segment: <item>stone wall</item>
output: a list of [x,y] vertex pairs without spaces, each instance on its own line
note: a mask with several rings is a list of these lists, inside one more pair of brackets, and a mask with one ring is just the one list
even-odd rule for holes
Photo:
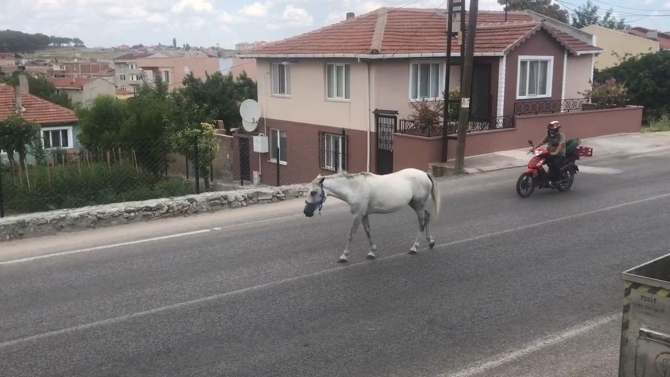
[[112,226],[179,216],[187,216],[195,214],[249,206],[255,204],[271,203],[303,197],[308,190],[308,185],[293,185],[274,188],[261,188],[224,192],[213,192],[182,197],[158,199],[136,202],[129,202],[28,214],[0,219],[0,240],[4,241],[32,237],[36,237],[63,232],[71,232],[79,230]]

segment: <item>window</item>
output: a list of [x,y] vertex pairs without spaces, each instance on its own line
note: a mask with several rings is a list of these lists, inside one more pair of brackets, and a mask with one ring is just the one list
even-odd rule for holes
[[72,130],[71,126],[66,128],[51,128],[42,130],[43,136],[43,144],[45,149],[52,149],[61,148],[68,149],[73,147],[72,142]]
[[163,81],[164,83],[169,84],[170,82],[170,72],[168,71],[163,71]]
[[271,162],[277,163],[277,148],[279,148],[279,159],[281,164],[287,164],[287,132],[282,130],[270,129],[270,150]]
[[551,91],[553,72],[553,57],[549,56],[531,57],[520,56],[519,59],[517,90],[517,99],[538,98],[551,97]]
[[136,70],[137,68],[137,64],[135,63],[131,63],[130,62],[129,67],[132,70]]
[[120,90],[125,91],[126,91],[126,86],[120,86]]
[[272,68],[272,94],[277,95],[286,96],[290,96],[290,67],[288,64],[280,63],[273,63]]
[[346,135],[319,132],[319,146],[320,152],[321,168],[328,170],[339,172],[347,169]]
[[410,73],[410,100],[433,100],[442,98],[441,92],[443,87],[443,65],[440,63],[412,63]]
[[126,70],[128,67],[129,66],[125,63],[117,63],[117,68],[120,70]]
[[124,75],[120,75],[119,78],[119,80],[124,81],[126,80],[126,76]]
[[340,100],[345,99],[350,99],[350,64],[327,64],[326,73],[327,99],[336,99]]

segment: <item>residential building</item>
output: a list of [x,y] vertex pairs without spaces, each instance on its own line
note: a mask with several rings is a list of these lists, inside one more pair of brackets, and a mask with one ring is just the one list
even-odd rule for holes
[[[29,121],[39,124],[41,128],[44,148],[48,150],[61,149],[71,153],[76,153],[79,148],[77,136],[79,132],[78,119],[74,111],[63,107],[29,94],[29,90],[27,77],[23,76],[20,81],[21,85],[16,87],[0,84],[0,119],[6,119],[12,114],[20,113],[22,117]],[[2,158],[6,158],[6,154],[2,153]]]
[[143,71],[138,64],[139,59],[145,58],[156,54],[150,53],[135,54],[131,53],[119,56],[113,59],[114,64],[115,82],[117,88],[123,91],[129,91],[134,92],[142,84]]
[[57,91],[67,93],[74,104],[78,104],[86,108],[90,107],[98,96],[103,95],[116,96],[116,86],[108,80],[101,78],[77,78],[52,78],[51,81],[54,85]]
[[660,32],[659,31],[642,27],[634,27],[623,31],[629,34],[634,35],[639,37],[657,41],[659,42],[660,50],[670,50],[670,33]]
[[[309,182],[316,176],[343,169],[353,172],[368,171],[384,174],[407,167],[427,170],[430,164],[443,161],[445,131],[449,159],[455,156],[455,121],[449,120],[446,127],[417,125],[409,119],[414,111],[412,105],[420,101],[433,102],[442,98],[446,73],[450,78],[449,91],[460,86],[460,66],[446,72],[445,59],[447,13],[442,9],[382,8],[324,28],[263,46],[238,56],[257,60],[258,96],[263,118],[256,131],[268,136],[269,153],[259,156],[250,151],[250,142],[236,142],[238,157],[237,177],[247,179],[252,175],[248,167],[260,174],[262,183],[275,184],[278,163],[281,184]],[[468,131],[467,156],[523,147],[527,140],[542,138],[547,122],[559,119],[570,137],[589,137],[607,133],[630,132],[641,124],[641,108],[582,111],[584,100],[583,92],[591,88],[595,57],[604,50],[596,46],[593,36],[570,26],[531,12],[508,12],[480,11],[478,17]],[[455,38],[452,45],[453,57],[458,60],[462,54]],[[240,140],[251,136],[238,130],[237,135]]]
[[207,73],[212,74],[217,71],[221,71],[227,60],[223,58],[195,57],[189,58],[185,57],[179,58],[168,58],[151,56],[144,58],[138,59],[138,67],[143,70],[143,74],[147,79],[148,83],[154,81],[155,77],[160,76],[164,83],[168,83],[170,91],[182,87],[183,80],[190,72],[197,78],[205,79]]
[[17,65],[16,62],[16,58],[14,54],[12,53],[0,53],[0,67],[13,67]]
[[255,59],[226,58],[220,58],[220,69],[221,73],[225,75],[231,73],[236,78],[244,72],[253,81],[257,81],[257,68]]
[[53,62],[53,73],[54,77],[83,78],[87,78],[106,77],[110,78],[114,76],[113,68],[109,62],[102,62],[95,59],[88,61],[80,62],[75,59],[75,61],[69,62]]
[[236,44],[234,49],[240,52],[244,52],[260,47],[264,46],[268,44],[268,42],[264,41],[258,41],[254,42],[241,42]]
[[620,30],[616,30],[596,25],[590,25],[581,29],[586,32],[595,36],[597,46],[605,50],[596,57],[595,68],[600,70],[614,66],[619,64],[620,60],[624,58],[627,54],[636,55],[648,53],[654,53],[660,51],[660,44],[658,40],[649,39],[632,34],[626,33]]

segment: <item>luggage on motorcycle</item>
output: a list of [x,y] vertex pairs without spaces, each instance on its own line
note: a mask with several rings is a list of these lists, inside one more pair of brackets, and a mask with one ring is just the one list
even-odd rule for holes
[[566,156],[569,156],[575,153],[575,151],[580,144],[581,144],[581,140],[579,139],[571,139],[566,142]]

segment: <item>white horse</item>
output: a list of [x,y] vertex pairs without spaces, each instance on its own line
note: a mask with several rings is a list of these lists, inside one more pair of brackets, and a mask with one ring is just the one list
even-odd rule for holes
[[312,217],[317,207],[320,212],[328,194],[349,204],[353,217],[353,221],[346,246],[343,253],[338,262],[343,263],[347,262],[350,244],[361,222],[362,222],[370,244],[370,249],[366,259],[374,259],[377,247],[370,233],[369,214],[386,214],[396,212],[408,205],[416,212],[419,223],[419,232],[408,254],[416,254],[421,234],[424,230],[431,249],[436,243],[430,233],[429,226],[431,219],[431,214],[425,209],[427,200],[432,197],[434,208],[434,220],[439,216],[440,206],[440,195],[438,187],[432,174],[416,169],[411,168],[385,175],[378,175],[366,172],[355,174],[351,174],[344,172],[323,177],[319,174],[312,182],[310,191],[307,198],[304,213],[308,217]]

